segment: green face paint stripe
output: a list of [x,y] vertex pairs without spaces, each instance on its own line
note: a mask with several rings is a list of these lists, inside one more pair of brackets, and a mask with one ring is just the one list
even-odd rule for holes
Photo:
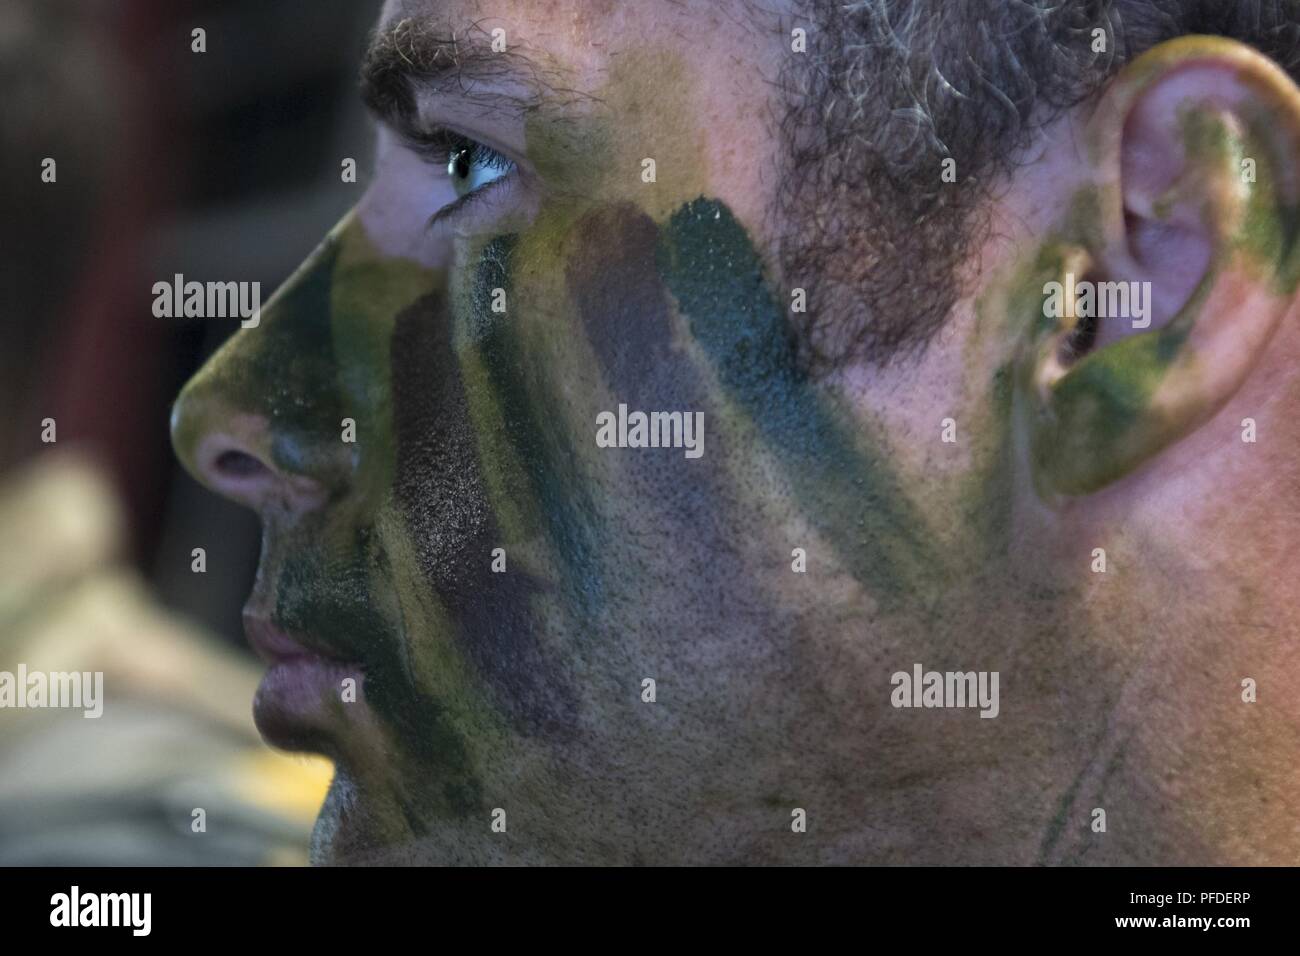
[[491,383],[491,376],[476,348],[460,343],[456,347],[472,427],[477,438],[478,454],[489,501],[502,537],[502,544],[529,541],[541,532],[541,523],[523,466],[500,425],[505,415]]
[[530,542],[543,533],[543,519],[532,491],[531,480],[511,438],[506,408],[481,348],[482,341],[498,318],[490,310],[493,290],[504,286],[492,285],[493,277],[504,275],[504,266],[499,263],[494,267],[483,261],[500,253],[504,246],[492,246],[485,242],[471,253],[470,260],[478,265],[470,271],[467,290],[453,290],[452,345],[458,362],[470,419],[478,447],[478,457],[494,515],[505,543]]
[[[345,407],[365,439],[354,445],[358,459],[354,464],[354,498],[379,495],[392,484],[396,456],[391,401],[378,400],[392,394],[388,347],[396,316],[432,293],[445,296],[446,274],[405,259],[384,257],[369,239],[358,218],[352,217],[338,231],[338,244],[331,287],[329,320],[331,340]],[[366,488],[355,488],[356,481],[365,481]]]
[[386,559],[377,559],[371,546],[344,556],[332,555],[326,563],[317,551],[301,550],[283,560],[277,583],[277,624],[291,632],[307,633],[344,657],[362,651],[367,701],[419,763],[438,768],[438,775],[429,779],[433,791],[420,797],[430,808],[440,807],[462,816],[482,808],[479,801],[466,799],[480,789],[464,736],[454,728],[443,706],[412,689],[400,639],[389,619],[374,606],[372,568],[382,575],[389,571]]
[[[982,444],[973,452],[972,467],[958,478],[959,486],[956,496],[960,517],[955,526],[968,529],[961,542],[950,542],[949,553],[954,565],[963,560],[972,573],[987,573],[992,566],[991,562],[1007,557],[1011,551],[1014,468],[1014,434],[1012,428],[1014,401],[1014,366],[1009,361],[995,371],[989,396],[989,403],[978,418],[962,418],[967,433],[980,435]],[[955,553],[950,545],[974,542],[974,547],[965,546]]]
[[657,261],[659,271],[731,400],[742,409],[783,464],[785,477],[796,489],[814,526],[830,541],[855,578],[899,600],[918,597],[921,582],[934,579],[940,560],[916,533],[922,527],[883,456],[857,446],[849,426],[827,403],[811,380],[800,371],[787,320],[765,283],[760,260],[742,227],[721,202],[699,198],[676,211],[663,230]]
[[426,575],[416,552],[408,516],[387,509],[376,516],[376,531],[383,541],[392,575],[390,584],[396,597],[398,624],[405,653],[405,667],[412,683],[434,699],[456,699],[465,725],[473,727],[476,735],[491,733],[499,736],[507,727],[473,688],[476,678],[460,644],[449,639],[424,640],[422,635],[451,635],[456,625],[445,603]]
[[[585,396],[579,407],[565,406],[563,418],[548,416],[564,430],[565,453],[584,480],[574,486],[620,488],[633,495],[648,490],[645,514],[660,509],[652,521],[657,529],[673,526],[716,555],[718,564],[734,560],[734,530],[753,521],[753,509],[730,500],[735,478],[721,471],[723,460],[715,455],[700,463],[672,455],[658,459],[596,450],[592,432],[595,412],[628,400],[636,408],[709,409],[718,390],[704,375],[705,363],[678,355],[686,331],[672,310],[654,266],[658,227],[632,204],[613,202],[575,222],[550,217],[526,247],[511,247],[507,258],[501,245],[483,249],[476,261],[497,264],[501,270],[478,269],[475,314],[457,338],[462,367],[487,368],[478,347],[494,323],[486,322],[484,303],[494,289],[501,288],[506,264],[527,261],[530,281],[521,289],[513,282],[507,299],[516,306],[509,316],[497,314],[494,322],[513,323],[520,351],[533,357],[533,366]],[[771,613],[769,591],[754,581],[744,585],[740,603],[752,617]],[[538,596],[533,610],[563,619],[567,596],[548,594]],[[474,413],[482,450],[490,437],[510,431],[480,411]],[[639,238],[632,249],[621,243],[628,216],[639,225]],[[587,523],[600,522],[593,536],[600,541],[608,507],[583,514]],[[556,560],[528,555],[541,577],[551,577]],[[474,403],[481,408],[501,408],[501,393],[494,388]],[[597,570],[611,580],[627,580],[627,565]],[[628,334],[619,332],[623,318],[644,324]],[[565,303],[543,312],[528,306],[537,301]],[[551,285],[536,279],[562,273],[565,281]],[[739,562],[730,577],[745,580]],[[612,271],[631,267],[617,280]],[[594,613],[599,605],[590,601],[587,613]],[[523,491],[532,499],[531,479]],[[550,256],[562,261],[553,267]]]
[[587,613],[594,615],[604,601],[605,589],[601,543],[589,525],[596,511],[583,490],[585,486],[575,469],[574,456],[550,424],[562,421],[557,402],[537,376],[528,374],[529,364],[518,325],[491,312],[491,290],[504,288],[508,298],[513,298],[511,261],[518,237],[511,235],[494,237],[484,248],[473,281],[472,302],[475,348],[486,370],[501,410],[503,426],[523,468],[556,558],[569,569],[561,584]]

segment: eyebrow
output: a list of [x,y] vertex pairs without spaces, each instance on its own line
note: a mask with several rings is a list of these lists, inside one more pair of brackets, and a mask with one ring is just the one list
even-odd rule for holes
[[[486,108],[505,108],[524,112],[538,107],[547,86],[537,65],[519,50],[494,51],[490,34],[476,24],[458,34],[428,21],[416,18],[405,18],[379,29],[373,35],[362,64],[360,89],[363,102],[376,118],[409,135],[416,131],[418,116],[417,93],[423,90],[454,94],[480,103]],[[501,86],[522,92],[507,92],[477,88],[482,81],[501,81]]]

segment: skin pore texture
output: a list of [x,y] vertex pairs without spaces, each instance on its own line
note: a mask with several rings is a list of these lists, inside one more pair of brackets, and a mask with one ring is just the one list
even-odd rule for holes
[[[430,36],[487,37],[498,25],[550,92],[521,110],[484,102],[503,77],[432,84],[415,95],[415,123],[443,123],[519,158],[518,182],[486,193],[454,220],[426,223],[452,196],[445,172],[384,127],[368,192],[263,310],[259,328],[240,331],[185,388],[174,412],[174,443],[201,481],[260,510],[266,531],[252,607],[331,658],[360,685],[355,703],[329,690],[317,715],[272,742],[327,753],[339,768],[315,833],[317,862],[1295,863],[1297,707],[1292,584],[1272,571],[1298,537],[1295,486],[1295,171],[1285,159],[1295,90],[1233,45],[1164,48],[1131,65],[1102,100],[1050,126],[999,203],[973,279],[937,342],[910,362],[813,378],[799,360],[789,294],[775,268],[773,85],[790,37],[777,18],[738,21],[732,4],[389,3],[377,29],[417,64]],[[1142,264],[1121,250],[1134,200],[1121,151],[1127,116],[1180,65],[1209,59],[1259,91],[1257,99],[1182,118],[1182,188],[1157,189],[1167,220],[1206,222],[1212,263],[1143,334],[1110,332],[1082,358],[1065,348],[1076,321],[1044,318],[1042,287],[1073,263],[1119,275]],[[928,670],[1000,672],[1001,713],[892,707],[890,676],[919,662]],[[703,412],[706,453],[596,446],[596,415],[618,408]],[[1259,318],[1224,331],[1216,304],[1246,298]],[[1227,178],[1244,154],[1260,160],[1252,189]],[[1242,444],[1238,422],[1249,414],[1270,441]],[[254,479],[228,465],[234,451],[262,464]],[[1259,681],[1260,703],[1241,702],[1241,678]],[[1093,548],[1105,548],[1109,571],[1092,573]],[[807,833],[791,832],[793,809],[807,811]],[[958,441],[940,441],[943,418],[955,419]],[[807,572],[791,570],[794,548],[807,552]],[[1107,811],[1107,832],[1091,829],[1096,807]]]

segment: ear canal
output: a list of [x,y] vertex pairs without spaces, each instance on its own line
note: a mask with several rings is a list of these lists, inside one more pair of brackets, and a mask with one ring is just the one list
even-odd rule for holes
[[1076,343],[1081,331],[1080,322],[1091,322],[1092,316],[1080,316],[1073,291],[1076,279],[1090,275],[1094,265],[1093,257],[1085,248],[1075,245],[1061,246],[1059,254],[1059,263],[1052,281],[1060,288],[1060,307],[1055,326],[1044,334],[1037,347],[1038,354],[1034,366],[1034,386],[1041,400],[1046,400],[1050,395],[1051,389],[1076,361],[1080,353]]

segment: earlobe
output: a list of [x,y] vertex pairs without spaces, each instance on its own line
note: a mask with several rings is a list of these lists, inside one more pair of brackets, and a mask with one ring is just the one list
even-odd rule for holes
[[1300,267],[1300,91],[1280,68],[1246,46],[1219,38],[1187,37],[1159,46],[1129,65],[1107,90],[1089,121],[1087,142],[1097,225],[1081,243],[1060,246],[1056,280],[1043,290],[1046,317],[1025,351],[1020,380],[1028,418],[1030,457],[1037,488],[1045,496],[1090,494],[1127,475],[1218,413],[1267,355],[1269,342],[1294,300]]

